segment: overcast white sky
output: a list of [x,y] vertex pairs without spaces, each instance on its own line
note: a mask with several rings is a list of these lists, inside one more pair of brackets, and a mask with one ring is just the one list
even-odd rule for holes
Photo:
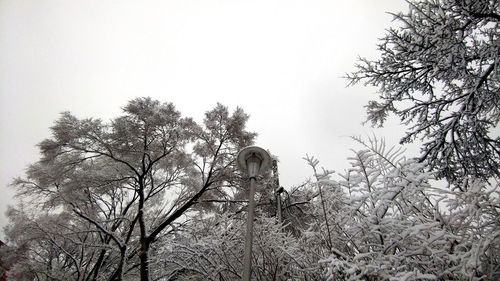
[[302,158],[306,153],[316,156],[326,168],[338,171],[349,168],[346,158],[355,144],[345,136],[372,134],[385,137],[389,143],[396,143],[404,130],[395,123],[382,130],[360,125],[365,117],[364,106],[368,100],[375,97],[375,89],[360,86],[348,88],[342,76],[353,69],[357,56],[375,57],[377,38],[381,37],[393,18],[385,12],[407,10],[407,4],[401,0],[353,0],[349,1],[319,0],[259,0],[255,1],[221,0],[138,1],[120,0],[0,0],[0,198],[0,228],[7,223],[4,213],[7,205],[12,202],[12,188],[7,187],[14,177],[22,175],[27,165],[38,160],[36,144],[49,136],[49,128],[60,112],[68,110],[80,117],[96,117],[108,120],[118,115],[127,101],[139,96],[150,96],[160,101],[172,101],[183,114],[201,120],[204,112],[220,102],[233,108],[241,105],[250,116],[249,129],[260,133],[256,144],[269,150],[280,158],[281,183],[286,187],[298,184],[311,175]]

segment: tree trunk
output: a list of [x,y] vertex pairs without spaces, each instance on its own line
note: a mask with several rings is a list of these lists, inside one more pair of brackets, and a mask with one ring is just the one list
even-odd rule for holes
[[141,244],[141,248],[139,256],[140,260],[140,273],[141,281],[149,281],[149,243],[146,241],[142,241]]
[[127,247],[125,246],[120,248],[120,260],[117,268],[113,275],[111,276],[110,280],[115,281],[123,281],[124,273],[125,272],[126,260]]
[[96,281],[98,277],[102,263],[104,260],[105,255],[107,250],[103,249],[100,252],[100,253],[96,263],[93,268],[90,275],[88,276],[92,278],[92,281]]
[[[148,255],[150,243],[148,238],[144,215],[144,209],[145,201],[144,190],[145,186],[144,182],[144,178],[142,175],[139,179],[139,186],[138,193],[139,197],[138,206],[138,217],[140,232],[140,238],[141,248],[139,252],[140,264],[140,271],[141,281],[149,281],[149,255]],[[143,161],[143,170],[145,170],[144,165]]]

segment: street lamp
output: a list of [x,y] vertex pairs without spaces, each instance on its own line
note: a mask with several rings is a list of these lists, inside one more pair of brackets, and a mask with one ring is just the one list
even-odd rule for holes
[[248,206],[247,225],[245,243],[244,264],[243,281],[251,281],[251,261],[252,253],[253,231],[254,205],[255,205],[254,200],[255,187],[256,177],[271,167],[271,158],[265,150],[256,146],[250,146],[243,149],[238,153],[237,160],[238,167],[244,172],[246,172],[250,180],[249,201]]

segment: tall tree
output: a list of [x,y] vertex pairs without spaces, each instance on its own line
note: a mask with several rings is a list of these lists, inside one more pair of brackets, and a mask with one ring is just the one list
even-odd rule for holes
[[409,127],[401,142],[407,143],[419,138],[423,140],[420,161],[427,161],[432,169],[437,170],[437,176],[456,183],[461,182],[469,177],[485,179],[492,177],[500,177],[500,136],[492,130],[497,129],[500,118],[500,35],[499,29],[500,11],[500,3],[495,0],[424,0],[420,1],[408,1],[410,8],[409,12],[394,14],[397,27],[390,27],[378,46],[380,58],[376,60],[361,59],[356,71],[346,76],[351,85],[360,82],[379,87],[379,101],[370,101],[367,106],[368,120],[374,125],[382,125],[390,114],[395,114]]
[[235,170],[234,159],[239,149],[252,143],[255,134],[244,130],[248,116],[239,108],[230,114],[227,108],[219,104],[206,114],[203,125],[199,125],[189,118],[183,118],[171,103],[163,103],[147,98],[139,98],[129,102],[123,109],[124,114],[108,123],[95,119],[79,119],[65,112],[52,128],[53,137],[44,141],[40,145],[42,156],[40,162],[31,166],[26,179],[19,179],[15,183],[19,190],[19,195],[29,199],[36,196],[36,200],[48,214],[56,214],[61,207],[74,220],[85,221],[92,231],[99,233],[101,250],[93,270],[93,279],[97,278],[104,261],[109,255],[109,245],[117,249],[119,260],[110,280],[122,280],[125,273],[132,274],[137,265],[125,266],[127,260],[133,261],[138,258],[140,280],[150,280],[150,264],[149,255],[153,244],[163,235],[175,229],[175,223],[206,196],[220,196],[234,185],[238,176]]

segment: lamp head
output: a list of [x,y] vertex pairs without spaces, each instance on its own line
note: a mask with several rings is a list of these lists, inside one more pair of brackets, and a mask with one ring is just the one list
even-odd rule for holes
[[255,177],[259,174],[260,169],[262,162],[262,157],[258,154],[254,152],[253,152],[246,156],[247,173],[250,178]]
[[263,149],[259,147],[255,146],[250,146],[243,149],[238,153],[237,160],[238,167],[244,172],[248,174],[249,178],[254,178],[263,173],[270,168],[271,162],[271,158],[267,152]]

